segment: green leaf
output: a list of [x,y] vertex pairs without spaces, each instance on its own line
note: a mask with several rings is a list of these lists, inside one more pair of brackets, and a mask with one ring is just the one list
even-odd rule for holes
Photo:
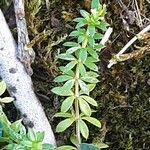
[[102,4],[99,9],[99,18],[102,22],[104,19],[104,17],[106,13],[106,7],[105,3],[102,7]]
[[105,22],[101,21],[99,25],[96,26],[103,31],[106,31],[107,30],[107,26],[109,26],[109,24]]
[[26,130],[22,123],[22,119],[18,120],[11,124],[11,128],[16,132],[22,134],[26,135],[24,134],[26,134]]
[[73,135],[70,136],[70,140],[72,143],[73,144],[76,146],[78,145],[78,141],[77,136],[73,134]]
[[[96,84],[87,84],[87,87],[89,92],[93,91],[94,87],[95,89]],[[81,90],[80,92],[80,96],[81,95],[86,93]]]
[[[8,147],[5,149],[10,150],[25,150],[26,147],[21,145],[15,144],[14,144],[12,148],[9,149]],[[7,146],[8,146],[8,145],[7,144]]]
[[6,129],[9,129],[9,136],[10,136],[12,140],[17,141],[22,139],[24,135],[22,135],[16,132],[12,129],[10,127]]
[[77,22],[86,21],[84,18],[77,18],[73,19],[73,21]]
[[0,143],[7,143],[9,141],[9,137],[2,137],[3,134],[1,132],[2,135],[0,137]]
[[66,112],[72,107],[75,97],[73,96],[66,98],[63,102],[61,106],[61,112]]
[[79,74],[80,72],[81,76],[85,76],[86,74],[86,70],[83,64],[81,62],[78,64],[79,70]]
[[62,45],[64,46],[71,47],[78,47],[79,46],[78,43],[74,42],[66,42]]
[[74,121],[74,119],[72,118],[68,118],[70,119],[66,119],[62,121],[58,124],[56,128],[56,132],[62,132],[66,130],[70,125],[71,127],[71,125]]
[[66,74],[73,77],[73,79],[75,75],[73,71],[72,70],[68,70],[70,71],[66,72]]
[[91,48],[88,48],[88,52],[93,58],[98,59],[99,56],[98,55],[96,51]]
[[6,83],[3,81],[1,81],[0,84],[0,96],[5,92],[6,88]]
[[99,58],[97,58],[97,59],[92,57],[88,57],[87,60],[87,61],[94,62],[94,63],[99,61]]
[[75,52],[76,51],[80,48],[78,45],[77,47],[73,47],[69,48],[66,52],[70,54]]
[[83,81],[79,79],[78,82],[81,89],[85,94],[89,95],[89,93],[86,83],[85,85],[85,81],[84,83]]
[[6,139],[1,139],[3,135],[3,126],[0,122],[0,142],[4,142],[5,140]]
[[77,28],[77,30],[71,32],[69,36],[74,36],[85,35],[86,33],[85,29]]
[[13,101],[15,99],[11,97],[3,97],[5,98],[0,98],[0,102],[3,103],[9,103]]
[[86,60],[87,58],[87,50],[85,49],[80,49],[79,54],[79,58],[83,64]]
[[90,34],[91,38],[92,37],[94,36],[96,31],[95,30],[95,26],[90,25],[90,27],[89,25],[87,29]]
[[94,88],[95,88],[96,84],[89,84],[87,86],[90,93]]
[[88,96],[79,96],[88,102],[90,104],[94,106],[98,106],[96,101],[92,98]]
[[71,62],[67,64],[64,68],[63,72],[67,72],[73,68],[77,63],[77,61],[71,61]]
[[42,144],[42,150],[55,150],[55,147],[54,146],[50,144],[44,144],[46,143]]
[[79,123],[80,131],[82,135],[85,139],[88,139],[89,134],[89,130],[88,127],[84,121],[80,119]]
[[71,90],[65,89],[62,87],[54,87],[51,91],[56,94],[62,96],[70,96],[74,94]]
[[77,29],[82,27],[86,25],[87,23],[87,21],[85,19],[77,23],[76,27],[75,28]]
[[76,60],[76,59],[73,55],[65,53],[63,54],[59,54],[57,57],[57,58],[65,60],[71,60],[69,61]]
[[80,34],[81,33],[77,30],[73,31],[68,35],[71,36],[79,36]]
[[1,104],[0,107],[0,120],[1,126],[5,126],[4,130],[5,128],[7,132],[7,129],[9,129],[11,124],[11,123],[8,119],[4,112],[3,111]]
[[[27,140],[22,140],[24,141],[20,141],[20,144],[24,146],[29,147],[31,148],[32,146],[32,142]],[[19,150],[19,149],[18,148],[18,150]]]
[[36,141],[36,133],[32,130],[34,129],[29,128],[28,131],[27,135],[29,139],[29,140],[34,141]]
[[83,113],[88,116],[91,116],[91,109],[89,105],[85,100],[80,97],[78,98],[79,102],[80,109],[82,112]]
[[84,10],[80,10],[80,14],[87,20],[89,20],[90,16],[90,14],[88,12]]
[[61,146],[57,148],[55,149],[57,150],[77,150],[75,147],[67,145],[63,145],[65,146]]
[[73,79],[73,77],[71,76],[65,75],[61,75],[57,77],[53,80],[56,82],[63,82],[67,81],[71,79]]
[[103,34],[99,33],[95,33],[94,38],[94,39],[98,39],[98,40],[103,38]]
[[78,43],[79,43],[83,42],[86,37],[85,35],[80,35],[78,38]]
[[81,143],[80,146],[79,150],[100,150],[100,149],[93,145],[94,144]]
[[25,150],[25,146],[20,145],[13,143],[11,143],[5,146],[5,150]]
[[101,128],[101,124],[100,121],[93,117],[83,117],[81,118],[96,126],[100,128]]
[[76,79],[73,79],[69,80],[64,84],[62,88],[66,89],[64,90],[69,90],[73,87],[75,80]]
[[61,72],[62,71],[64,74],[74,77],[75,76],[74,72],[72,70],[68,70],[70,71],[64,73],[64,69],[65,67],[64,66],[60,66],[59,68]]
[[86,74],[88,75],[86,76],[94,77],[95,77],[95,78],[99,76],[99,74],[97,74],[97,73],[92,71],[88,71]]
[[98,79],[94,78],[96,77],[87,76],[83,76],[82,78],[81,76],[81,80],[82,80],[89,83],[98,83],[99,82]]
[[99,14],[97,10],[95,9],[91,9],[91,20],[94,25],[96,24],[99,19]]
[[98,71],[98,68],[93,62],[85,61],[85,63],[84,63],[86,66],[87,67],[90,69],[94,71]]
[[99,0],[92,0],[91,5],[91,9],[98,9],[100,5]]
[[43,132],[38,132],[40,131],[36,132],[36,139],[37,137],[36,142],[42,142],[44,139],[45,133]]
[[99,44],[98,44],[94,46],[94,50],[95,48],[99,53],[104,47],[105,49],[105,45]]
[[60,117],[67,118],[71,118],[72,116],[72,114],[68,113],[61,112],[57,113],[53,116],[56,117]]
[[90,36],[88,39],[88,42],[91,47],[94,47],[95,43],[95,39],[94,38]]
[[108,148],[109,146],[107,144],[103,143],[94,143],[95,146],[99,148],[103,148],[101,149],[105,148]]

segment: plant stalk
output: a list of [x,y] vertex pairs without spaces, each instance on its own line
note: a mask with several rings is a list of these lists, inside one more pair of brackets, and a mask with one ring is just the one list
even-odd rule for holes
[[[79,124],[80,118],[79,103],[78,99],[79,95],[79,85],[78,80],[80,76],[79,73],[79,66],[78,68],[79,60],[78,63],[76,67],[76,71],[75,78],[76,79],[75,82],[75,95],[76,99],[75,100],[75,105],[76,119],[76,133],[79,145],[81,142],[80,127]],[[83,41],[82,46],[82,48],[85,48],[87,46],[87,42],[88,42],[87,38]]]
[[81,137],[80,132],[79,121],[80,117],[79,106],[78,96],[79,98],[79,86],[78,82],[79,76],[79,69],[77,64],[76,68],[76,72],[75,79],[76,77],[75,86],[75,97],[76,97],[75,101],[75,105],[76,119],[76,133],[79,145],[81,142]]

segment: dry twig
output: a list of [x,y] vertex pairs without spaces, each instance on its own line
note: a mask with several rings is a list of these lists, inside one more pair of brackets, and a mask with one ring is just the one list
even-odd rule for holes
[[110,26],[105,33],[100,43],[100,44],[105,45],[105,44],[108,40],[110,36],[113,31],[113,30]]
[[114,56],[116,57],[114,57],[109,61],[108,68],[110,68],[115,64],[117,63],[117,59],[119,59],[119,56],[125,52],[133,43],[145,33],[149,31],[150,29],[150,25],[149,25],[146,27],[140,32],[135,36],[123,47],[119,53]]
[[15,10],[16,22],[17,26],[18,40],[18,45],[17,56],[21,62],[22,62],[27,73],[31,76],[33,73],[31,66],[32,65],[30,64],[34,62],[35,54],[32,48],[27,46],[30,42],[28,35],[27,27],[26,23],[24,7],[24,0],[13,0]]

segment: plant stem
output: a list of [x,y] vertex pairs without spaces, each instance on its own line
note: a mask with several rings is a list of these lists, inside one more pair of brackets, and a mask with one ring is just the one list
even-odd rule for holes
[[77,64],[76,69],[75,80],[76,78],[75,85],[75,97],[76,97],[75,101],[75,105],[76,119],[76,132],[79,145],[81,142],[80,130],[79,123],[80,116],[79,107],[79,103],[78,99],[79,95],[79,86],[78,82],[79,76],[79,69]]
[[[79,68],[78,65],[80,63],[78,59],[78,64],[77,63],[76,69],[75,80],[76,78],[75,83],[75,97],[76,97],[75,101],[75,105],[76,119],[76,133],[79,145],[81,142],[80,127],[79,124],[80,118],[79,103],[78,99],[79,95],[79,85],[78,80],[80,76],[79,72]],[[87,42],[87,38],[83,41],[82,46],[82,48],[85,48],[87,44],[88,40]]]

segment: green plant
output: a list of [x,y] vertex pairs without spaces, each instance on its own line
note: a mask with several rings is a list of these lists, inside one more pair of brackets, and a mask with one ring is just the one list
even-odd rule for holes
[[3,146],[3,149],[10,150],[46,150],[53,150],[54,148],[52,145],[48,144],[43,144],[42,142],[44,138],[44,132],[35,132],[31,129],[28,130],[28,133],[25,128],[22,124],[22,120],[18,120],[13,123],[9,122],[9,121],[6,116],[2,109],[1,105],[0,107],[0,122],[1,126],[0,129],[1,133],[0,140],[1,146]]
[[[2,98],[0,97],[0,106],[4,104],[2,103],[8,103],[13,101],[13,98],[9,97]],[[0,96],[4,93],[6,89],[6,83],[3,81],[1,81],[0,84]],[[2,125],[0,120],[0,129],[2,128]],[[0,138],[2,135],[2,131],[0,130]]]
[[[4,112],[3,113],[2,105],[0,105],[0,147],[1,149],[10,150],[48,150],[54,150],[54,148],[52,145],[48,144],[43,144],[44,134],[44,132],[35,132],[31,129],[28,130],[28,133],[22,123],[22,120],[17,120],[16,122],[12,123],[10,122]],[[6,83],[3,81],[1,81],[0,84],[0,96],[5,92],[6,88]],[[0,103],[8,103],[14,100],[10,97],[6,97],[4,98],[0,98]]]
[[[11,97],[3,97],[5,98],[0,98],[0,102],[1,104],[4,103],[9,103],[13,101],[13,98]],[[3,81],[1,81],[0,84],[0,96],[5,92],[6,88],[6,83]]]
[[105,5],[102,6],[99,2],[99,0],[93,0],[91,7],[91,13],[84,10],[80,11],[82,18],[77,18],[73,20],[78,23],[77,24],[74,31],[70,32],[70,36],[77,38],[77,42],[71,41],[73,42],[67,42],[63,45],[70,48],[66,52],[58,55],[57,58],[62,59],[69,62],[65,66],[61,66],[60,69],[62,71],[62,75],[56,77],[54,81],[60,83],[65,83],[61,86],[59,86],[52,89],[52,92],[60,96],[65,96],[67,97],[63,102],[61,106],[61,112],[55,114],[55,117],[61,117],[66,118],[58,124],[56,128],[56,132],[63,132],[74,123],[76,124],[76,133],[71,137],[71,141],[79,148],[81,143],[81,135],[86,139],[88,139],[89,133],[89,129],[86,122],[88,122],[100,128],[101,124],[99,120],[91,116],[94,111],[91,107],[96,107],[97,103],[94,99],[89,96],[89,94],[94,88],[98,82],[97,76],[98,77],[97,71],[98,73],[98,67],[95,63],[99,61],[98,53],[104,46],[98,43],[102,38],[104,33],[107,29],[108,24],[105,22],[104,17],[106,13]]

